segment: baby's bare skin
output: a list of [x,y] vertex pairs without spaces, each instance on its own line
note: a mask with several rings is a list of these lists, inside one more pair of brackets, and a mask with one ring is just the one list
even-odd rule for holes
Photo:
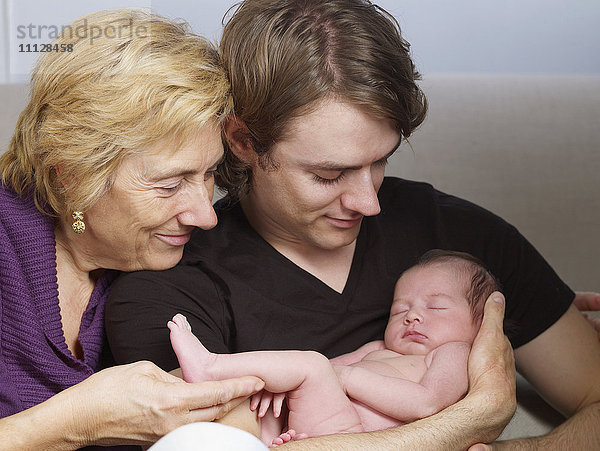
[[[351,365],[352,366],[361,367],[382,375],[387,375],[391,377],[398,377],[412,381],[417,382],[421,380],[431,362],[430,353],[426,356],[422,355],[401,355],[388,349],[378,351],[374,351],[365,356],[362,360]],[[429,359],[429,363],[425,362]]]
[[[192,333],[186,318],[178,313],[168,325],[171,332],[171,341],[186,381],[195,382],[253,375],[265,380],[265,390],[271,393],[284,393],[289,412],[287,418],[288,431],[283,431],[284,418],[277,418],[270,412],[262,420],[262,441],[268,445],[274,446],[293,439],[345,432],[360,432],[384,429],[431,415],[460,399],[468,389],[467,362],[471,344],[479,327],[473,320],[466,300],[458,294],[462,292],[455,280],[455,274],[442,264],[408,270],[398,281],[384,341],[370,342],[353,352],[330,360],[314,351],[261,351],[233,354],[214,354],[209,352]],[[260,411],[262,416],[270,405],[264,404]],[[263,398],[266,404],[274,398],[270,395]]]
[[[384,386],[386,382],[393,384],[400,382],[400,386],[390,389],[395,390],[405,385],[406,390],[414,389],[424,378],[436,355],[454,355],[451,360],[455,366],[465,368],[464,375],[453,382],[458,400],[467,390],[466,363],[469,350],[469,344],[453,342],[432,351],[426,355],[401,355],[391,350],[380,350],[369,353],[360,361],[347,365],[331,365],[325,358],[314,352],[288,351],[261,351],[230,355],[209,353],[191,332],[189,325],[182,315],[177,315],[169,325],[173,346],[179,358],[185,380],[195,382],[233,377],[250,374],[255,375],[265,380],[266,390],[276,393],[285,393],[289,410],[288,423],[289,428],[302,433],[302,437],[344,432],[357,432],[379,430],[414,420],[419,414],[409,415],[404,417],[392,416],[376,409],[382,408],[352,399],[353,386],[360,384],[379,388],[390,405],[388,409],[395,409],[396,397],[391,395]],[[281,442],[294,438],[282,430],[283,421],[270,414],[262,422],[262,440],[269,445],[278,444],[273,441],[285,434]],[[444,372],[457,372],[450,368],[444,364]],[[383,379],[377,380],[376,375]]]

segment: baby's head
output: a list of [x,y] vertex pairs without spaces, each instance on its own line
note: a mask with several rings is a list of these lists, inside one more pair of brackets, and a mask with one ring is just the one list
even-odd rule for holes
[[416,265],[410,268],[403,273],[396,284],[390,318],[385,334],[385,341],[388,348],[404,354],[425,354],[444,343],[455,341],[472,342],[479,328],[483,314],[484,303],[491,293],[500,289],[499,283],[478,259],[466,253],[435,249],[423,255]]

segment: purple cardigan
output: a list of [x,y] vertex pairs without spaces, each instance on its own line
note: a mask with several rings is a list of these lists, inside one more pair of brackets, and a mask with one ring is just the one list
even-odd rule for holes
[[0,186],[0,418],[13,414],[42,402],[64,389],[84,380],[97,370],[103,339],[104,306],[113,274],[107,274],[98,281],[83,317],[79,337],[84,354],[83,362],[74,357],[68,349],[63,335],[58,298],[55,243],[52,218],[42,215],[36,208],[31,197],[20,198],[12,191]]

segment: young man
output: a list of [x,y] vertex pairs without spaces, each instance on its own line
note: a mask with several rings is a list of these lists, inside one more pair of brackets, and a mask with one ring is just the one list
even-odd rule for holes
[[[178,358],[186,382],[201,382],[253,375],[265,381],[267,393],[260,399],[261,437],[266,445],[277,446],[293,438],[302,438],[339,433],[373,431],[388,428],[429,416],[458,401],[468,389],[467,364],[470,348],[480,326],[486,299],[500,288],[496,280],[478,260],[468,254],[449,251],[433,250],[426,253],[417,264],[403,273],[396,284],[390,314],[383,341],[372,341],[352,352],[328,361],[322,354],[309,351],[258,351],[236,354],[211,354],[194,335],[184,316],[178,313],[168,324],[171,342]],[[272,393],[285,395],[290,414],[280,416],[284,396],[275,396],[272,414],[266,412],[273,398]],[[251,403],[254,410],[258,405],[258,398]]]
[[[425,98],[415,82],[418,76],[394,19],[365,0],[245,0],[224,28],[221,53],[231,81],[236,113],[226,126],[227,154],[220,171],[220,182],[228,191],[228,198],[216,207],[220,224],[210,231],[196,231],[187,246],[181,264],[163,273],[137,272],[124,277],[115,285],[107,310],[107,325],[113,351],[119,362],[148,359],[169,370],[178,367],[164,324],[178,312],[185,314],[202,343],[212,352],[225,353],[264,349],[302,349],[318,351],[331,358],[383,337],[396,278],[426,251],[435,247],[465,251],[481,259],[505,288],[507,315],[519,327],[510,336],[520,370],[554,406],[572,418],[548,438],[551,445],[569,444],[600,434],[595,427],[586,427],[598,412],[600,360],[596,335],[572,306],[573,294],[523,236],[500,218],[470,203],[439,192],[427,184],[384,177],[385,161],[422,121],[426,112]],[[308,439],[285,445],[327,448],[372,447],[465,448],[474,443],[494,441],[514,411],[514,372],[511,355],[498,326],[499,305],[490,302],[469,359],[469,393],[461,401],[426,419],[383,431]]]

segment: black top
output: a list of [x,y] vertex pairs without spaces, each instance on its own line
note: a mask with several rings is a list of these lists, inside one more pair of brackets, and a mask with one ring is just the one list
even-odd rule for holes
[[122,275],[114,285],[106,309],[107,330],[112,350],[119,364],[147,358],[168,371],[179,366],[171,348],[166,322],[179,312],[187,317],[195,334],[210,351],[224,353],[263,349],[310,349],[319,351],[330,357],[349,352],[370,341],[383,338],[396,279],[428,249],[439,248],[468,252],[483,260],[500,281],[507,301],[506,317],[517,326],[507,332],[514,348],[529,342],[559,319],[569,306],[574,295],[533,247],[515,228],[491,213],[471,203],[437,191],[429,184],[386,177],[379,192],[381,211],[379,215],[363,219],[349,276],[344,291],[340,294],[290,261],[261,238],[249,225],[239,205],[225,210],[222,202],[215,205],[220,223],[210,231],[196,230],[186,247],[182,261],[173,269],[161,272],[143,271]]

